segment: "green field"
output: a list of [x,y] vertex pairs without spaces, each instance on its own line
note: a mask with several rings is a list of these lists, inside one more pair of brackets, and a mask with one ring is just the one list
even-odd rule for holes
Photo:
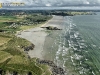
[[0,21],[4,21],[2,20],[6,21],[15,20],[18,18],[14,16],[0,16]]
[[16,16],[0,16],[0,30],[3,30],[9,33],[16,33],[16,31],[25,30],[31,28],[36,27],[46,22],[53,17],[51,16],[43,15],[39,15],[27,14],[24,18],[23,15],[18,16],[14,15]]
[[13,36],[9,38],[11,39],[6,43],[5,43],[2,45],[0,47],[1,51],[0,49],[0,68],[1,68],[5,71],[9,71],[11,73],[14,71],[18,72],[20,74],[25,74],[26,73],[27,75],[28,72],[32,72],[33,75],[41,75],[42,73],[46,73],[46,75],[50,75],[51,74],[47,66],[46,65],[42,65],[38,64],[35,60],[37,59],[29,59],[24,51],[25,50],[21,48],[22,44],[24,46],[29,46],[31,43],[28,41],[24,39]]

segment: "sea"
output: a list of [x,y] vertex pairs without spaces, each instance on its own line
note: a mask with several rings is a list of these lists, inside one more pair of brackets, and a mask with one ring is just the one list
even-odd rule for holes
[[[47,41],[51,42],[50,47],[46,48],[45,59],[47,59],[53,61],[58,66],[62,67],[65,71],[66,72],[65,75],[100,75],[100,12],[96,12],[95,11],[96,15],[84,15],[68,16],[64,16],[63,23],[62,22],[63,30],[59,31],[46,32],[48,33],[48,36],[46,38],[46,42],[47,42],[44,46],[46,46],[47,43],[49,44]],[[52,40],[53,38],[53,41],[50,41],[50,39]]]

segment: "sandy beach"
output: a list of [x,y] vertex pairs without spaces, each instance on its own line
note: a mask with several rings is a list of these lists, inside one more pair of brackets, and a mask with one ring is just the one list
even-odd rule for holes
[[[28,53],[31,58],[33,58],[34,57],[43,59],[43,53],[42,55],[44,45],[45,39],[47,35],[46,31],[45,33],[46,30],[40,27],[35,27],[37,28],[33,28],[26,30],[23,31],[22,30],[21,35],[16,35],[19,37],[25,38],[26,39],[35,45],[35,46],[34,50],[30,50]],[[63,17],[59,16],[53,16],[53,18],[44,24],[43,23],[42,27],[51,26],[55,26],[59,28],[61,28],[61,26],[60,26],[63,20]]]

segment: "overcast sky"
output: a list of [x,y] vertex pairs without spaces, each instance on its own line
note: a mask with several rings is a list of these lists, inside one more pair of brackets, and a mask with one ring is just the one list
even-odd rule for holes
[[83,6],[81,5],[88,6],[86,5],[90,6],[92,5],[95,6],[100,5],[100,0],[0,0],[1,3],[5,3],[14,2],[24,2],[26,5],[31,6],[67,6],[74,5]]

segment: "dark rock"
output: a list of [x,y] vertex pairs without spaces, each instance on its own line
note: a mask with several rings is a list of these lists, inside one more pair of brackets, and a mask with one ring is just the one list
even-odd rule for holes
[[0,32],[4,32],[5,31],[0,29]]
[[28,72],[28,75],[32,75],[32,72]]
[[3,70],[1,68],[0,71],[0,75],[2,75]]
[[14,71],[13,74],[14,75],[18,75],[18,72]]
[[42,28],[46,28],[48,30],[63,30],[56,27],[50,26],[47,27],[40,27]]
[[65,70],[64,72],[63,68],[56,66],[53,61],[46,60],[42,60],[38,59],[37,62],[40,64],[44,64],[50,66],[52,69],[52,74],[55,75],[65,75]]
[[26,51],[33,50],[35,46],[34,44],[29,45],[31,46],[24,47],[24,51]]

